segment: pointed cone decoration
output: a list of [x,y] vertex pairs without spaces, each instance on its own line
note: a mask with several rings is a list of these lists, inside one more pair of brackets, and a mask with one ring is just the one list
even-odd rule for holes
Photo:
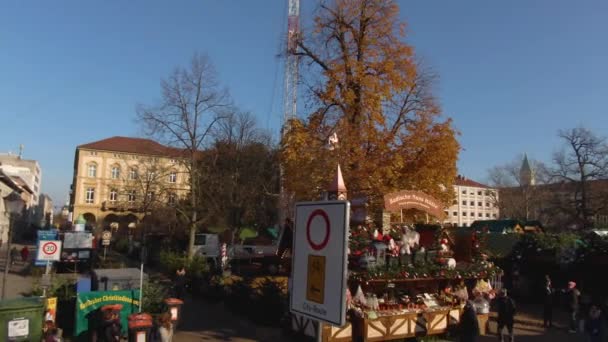
[[344,182],[341,170],[339,163],[338,165],[337,172],[334,178],[334,179],[329,187],[328,192],[339,193],[345,192],[348,190],[347,189]]

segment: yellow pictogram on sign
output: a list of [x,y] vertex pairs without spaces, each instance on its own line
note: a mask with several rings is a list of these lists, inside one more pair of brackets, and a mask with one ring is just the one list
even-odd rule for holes
[[324,304],[325,278],[326,263],[325,256],[311,255],[309,253],[308,257],[307,286],[307,290],[306,299],[320,304]]

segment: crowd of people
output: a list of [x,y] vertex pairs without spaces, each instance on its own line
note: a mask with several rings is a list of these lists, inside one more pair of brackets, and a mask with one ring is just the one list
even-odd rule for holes
[[[590,297],[582,295],[575,281],[569,281],[564,289],[558,289],[554,287],[548,274],[545,278],[545,284],[543,294],[543,325],[546,330],[554,328],[553,321],[553,315],[559,296],[563,296],[563,302],[568,314],[568,333],[584,333],[587,342],[604,342],[608,336],[605,331],[608,326],[608,310],[604,310],[591,302]],[[493,305],[496,315],[497,331],[496,331],[499,341],[514,341],[514,330],[515,316],[517,311],[514,299],[510,297],[506,289],[501,289],[498,296],[493,301]],[[461,342],[470,342],[477,341],[480,331],[477,313],[478,309],[475,300],[467,300],[461,316],[458,332]]]

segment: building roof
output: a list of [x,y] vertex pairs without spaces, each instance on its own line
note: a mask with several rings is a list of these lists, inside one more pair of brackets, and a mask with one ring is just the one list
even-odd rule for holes
[[166,146],[150,139],[127,137],[115,136],[113,137],[97,141],[77,146],[78,149],[87,149],[129,153],[137,154],[161,156],[174,157],[186,157],[186,150]]
[[521,223],[517,220],[506,219],[504,220],[485,220],[475,221],[470,225],[471,229],[478,231],[482,231],[486,230],[491,233],[501,233],[510,232],[514,230],[517,225],[521,227]]
[[12,189],[20,193],[24,191],[23,190],[16,181],[12,179],[13,178],[7,175],[0,169],[0,182],[4,183],[5,184]]
[[458,175],[454,181],[454,185],[463,186],[473,187],[482,188],[489,188],[489,186],[483,184],[472,180],[465,177],[461,175]]
[[10,176],[15,183],[20,187],[28,192],[32,194],[34,194],[34,192],[22,178],[18,176]]

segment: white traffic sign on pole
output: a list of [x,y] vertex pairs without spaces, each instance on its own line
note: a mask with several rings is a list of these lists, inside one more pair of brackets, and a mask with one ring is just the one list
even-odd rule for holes
[[59,261],[60,259],[62,242],[59,240],[40,240],[37,251],[37,260],[42,261]]
[[296,208],[293,257],[292,262],[292,288],[290,302],[291,311],[311,318],[338,326],[345,325],[346,315],[347,263],[347,243],[350,205],[349,201],[325,201],[323,202],[313,202],[297,203]]

